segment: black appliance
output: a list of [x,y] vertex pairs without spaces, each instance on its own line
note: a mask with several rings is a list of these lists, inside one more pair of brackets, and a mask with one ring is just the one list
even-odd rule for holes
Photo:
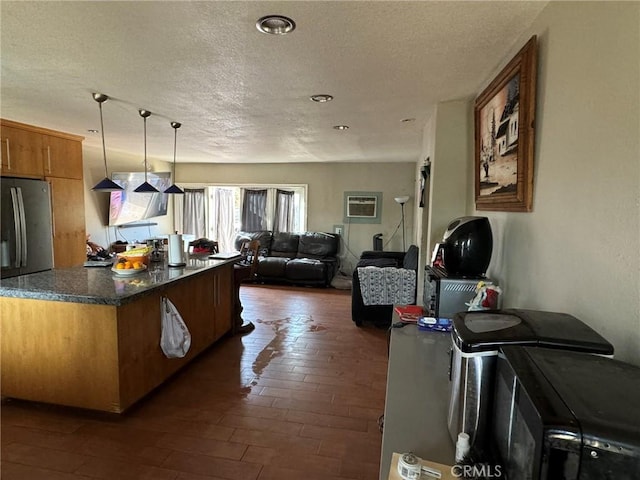
[[488,426],[493,406],[493,400],[495,367],[499,349],[506,345],[524,345],[539,346],[604,355],[613,355],[614,349],[610,343],[587,325],[575,317],[564,313],[517,309],[458,312],[452,319],[451,391],[448,420],[449,430],[452,440],[456,441],[458,433],[465,432],[469,434],[472,446],[477,450],[487,449],[488,441]]
[[383,251],[383,241],[382,237],[383,235],[382,233],[378,233],[373,236],[373,250],[376,251]]
[[0,226],[0,254],[1,278],[5,278],[53,269],[53,245],[50,188],[48,182],[35,179],[29,179],[2,177],[0,184],[0,205],[1,209]]
[[454,219],[448,226],[444,234],[442,244],[444,268],[449,276],[481,276],[485,274],[491,259],[493,240],[490,223],[487,217],[480,217],[468,216]]
[[495,391],[495,407],[492,425],[492,437],[495,457],[501,464],[508,480],[637,480],[640,476],[640,367],[605,357],[564,350],[529,347],[507,346],[501,349],[497,364]]

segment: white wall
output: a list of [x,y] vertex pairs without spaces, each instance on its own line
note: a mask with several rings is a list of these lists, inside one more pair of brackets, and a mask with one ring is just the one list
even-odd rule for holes
[[[471,101],[466,99],[442,102],[438,104],[423,130],[423,142],[421,158],[416,165],[416,179],[427,156],[431,162],[431,175],[429,179],[428,197],[424,208],[420,209],[416,228],[420,236],[420,259],[418,275],[418,285],[424,285],[424,266],[429,263],[434,245],[440,241],[449,223],[455,218],[465,215],[469,197],[473,195],[468,190],[468,163],[472,146],[468,140],[472,135],[470,117]],[[418,288],[418,303],[422,303],[422,288]]]
[[[157,223],[156,226],[133,228],[108,227],[109,193],[105,192],[95,192],[90,189],[105,176],[102,150],[83,146],[84,181],[85,185],[85,220],[86,232],[90,235],[93,242],[106,248],[112,243],[118,240],[131,242],[140,241],[158,236],[166,235],[172,231],[172,214],[170,201],[168,216],[155,217],[143,223]],[[108,152],[107,156],[109,176],[114,172],[144,172],[144,167],[140,157],[114,152]],[[171,163],[148,160],[152,171],[171,171]]]
[[[617,358],[640,364],[640,70],[640,2],[551,2],[515,45],[506,63],[533,34],[538,35],[539,51],[533,213],[474,212],[472,197],[469,203],[468,213],[490,216],[496,242],[489,275],[498,279],[504,288],[503,306],[567,312],[583,320],[614,344]],[[470,174],[468,190],[473,192],[473,180]]]

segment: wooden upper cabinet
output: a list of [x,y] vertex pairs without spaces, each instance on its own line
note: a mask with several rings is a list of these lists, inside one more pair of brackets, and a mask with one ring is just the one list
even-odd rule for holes
[[42,135],[38,133],[28,130],[6,126],[3,121],[1,128],[2,175],[15,176],[36,177],[41,178],[44,174],[43,168],[42,145]]
[[82,143],[83,137],[7,120],[1,118],[1,174],[7,176],[20,176],[37,178],[52,177],[83,179],[82,156]]
[[43,156],[44,172],[45,176],[51,176],[64,178],[83,179],[82,150],[81,142],[55,136],[48,135],[43,137]]
[[0,149],[2,157],[0,173],[5,176],[46,179],[51,186],[54,267],[59,268],[80,265],[86,260],[86,240],[84,206],[84,192],[82,154],[82,143],[83,137],[3,119],[0,119],[1,137]]

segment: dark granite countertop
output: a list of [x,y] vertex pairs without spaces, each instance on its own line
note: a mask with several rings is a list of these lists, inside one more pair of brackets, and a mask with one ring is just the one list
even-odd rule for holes
[[0,297],[8,297],[116,306],[124,305],[142,296],[150,294],[159,287],[228,263],[235,263],[239,257],[228,259],[210,259],[205,256],[190,256],[185,267],[170,267],[165,263],[152,261],[146,271],[128,276],[119,275],[113,272],[110,267],[76,267],[53,270],[4,279],[0,283]]

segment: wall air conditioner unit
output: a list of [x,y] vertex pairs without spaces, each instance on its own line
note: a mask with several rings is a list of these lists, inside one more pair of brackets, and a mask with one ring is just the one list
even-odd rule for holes
[[347,217],[352,218],[376,218],[377,214],[377,196],[347,196]]

